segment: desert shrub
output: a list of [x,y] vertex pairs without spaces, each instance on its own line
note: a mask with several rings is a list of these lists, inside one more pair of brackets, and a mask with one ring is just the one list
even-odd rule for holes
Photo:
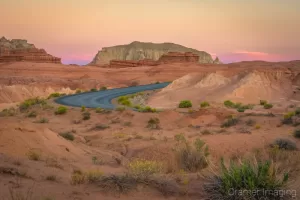
[[207,129],[206,129],[202,131],[201,130],[201,134],[205,135],[209,135],[213,133],[209,130]]
[[132,106],[131,101],[127,99],[128,100],[124,100],[121,102],[119,103],[125,106],[129,106],[128,107]]
[[131,126],[132,124],[132,122],[128,121],[129,122],[124,122],[124,124],[122,125],[127,126]]
[[30,118],[35,118],[37,115],[38,114],[34,111],[31,112],[26,116]]
[[135,105],[134,108],[139,110],[140,108],[141,110],[141,106],[139,105]]
[[102,113],[104,109],[99,107],[95,109],[95,112],[98,113]]
[[86,112],[82,113],[82,119],[85,120],[89,120],[90,118],[90,113],[89,112]]
[[67,107],[63,106],[59,106],[55,112],[56,115],[61,115],[66,113],[67,111]]
[[15,108],[12,107],[8,109],[4,109],[0,112],[0,116],[5,117],[12,116],[16,115],[17,112]]
[[156,81],[155,84],[160,84],[160,82],[158,81]]
[[38,123],[48,123],[50,121],[46,118],[42,118],[37,121],[35,122]]
[[265,104],[264,103],[264,108],[267,109],[269,109],[273,107],[273,105],[269,103]]
[[106,86],[102,86],[100,89],[100,91],[102,91],[107,90],[107,87]]
[[104,190],[113,192],[114,193],[126,193],[133,189],[135,189],[137,186],[137,179],[131,175],[127,174],[123,174],[117,175],[113,174],[111,175],[103,175],[97,183],[97,186],[104,189]]
[[138,86],[140,84],[136,81],[132,81],[130,85],[131,86]]
[[300,130],[298,129],[293,132],[294,137],[299,138],[300,138]]
[[28,99],[21,103],[19,106],[20,111],[24,111],[31,107],[31,106],[36,105],[44,105],[48,103],[43,99],[37,98],[30,98],[32,99]]
[[56,181],[57,179],[56,175],[48,175],[48,177],[47,175],[45,179],[49,181]]
[[141,135],[135,135],[135,137],[133,138],[138,139],[143,139],[143,136]]
[[279,138],[277,139],[269,146],[274,147],[278,147],[279,149],[290,150],[296,150],[297,148],[296,143],[288,139],[283,138]]
[[224,104],[226,107],[233,108],[235,107],[235,105],[232,101],[228,100],[227,100],[223,102],[225,103]]
[[99,170],[93,170],[86,172],[85,176],[87,181],[90,183],[93,183],[97,181],[103,176],[103,172]]
[[221,126],[221,128],[228,127],[236,125],[239,121],[236,117],[232,116],[229,117],[229,118],[225,120]]
[[252,126],[256,123],[255,120],[251,119],[248,119],[246,122],[247,127],[248,126]]
[[153,113],[158,111],[154,108],[149,107],[151,106],[147,106],[145,107],[140,107],[138,111],[141,112],[153,112]]
[[67,140],[73,141],[75,139],[73,134],[70,132],[62,132],[64,133],[60,133],[58,134]]
[[246,110],[242,108],[238,108],[237,111],[240,112],[244,112]]
[[200,103],[201,108],[209,107],[211,105],[206,101]]
[[71,176],[71,183],[72,185],[76,185],[83,184],[85,182],[86,176],[82,171],[78,170],[74,170]]
[[146,177],[155,173],[157,173],[162,172],[163,168],[163,165],[160,163],[156,161],[144,160],[140,159],[142,160],[137,160],[130,162],[128,166],[129,168],[130,174],[131,172],[134,176],[141,177]]
[[174,137],[175,141],[180,142],[186,142],[186,139],[183,133],[179,133],[181,134],[176,134]]
[[157,118],[150,118],[148,121],[147,128],[154,129],[159,129],[160,127],[160,120]]
[[90,92],[95,92],[99,91],[95,88],[92,88],[91,90],[90,88]]
[[83,92],[79,89],[77,89],[75,93],[78,94]]
[[27,153],[28,160],[29,159],[30,160],[37,161],[41,160],[41,154],[35,151],[31,150]]
[[60,93],[53,93],[49,95],[47,99],[56,98],[62,96]]
[[[256,199],[281,199],[279,193],[277,197],[272,194],[274,194],[281,189],[282,189],[288,180],[288,175],[286,172],[281,178],[276,172],[275,166],[274,166],[271,161],[265,161],[254,163],[248,160],[241,161],[241,163],[237,164],[232,161],[228,167],[225,166],[223,158],[220,165],[222,170],[220,174],[211,178],[211,182],[209,184],[205,184],[205,189],[211,200],[224,199],[233,199],[237,200]],[[253,193],[254,189],[256,191],[272,191],[269,193],[263,193],[261,192]],[[233,191],[252,191],[245,193],[233,193]]]
[[184,100],[180,102],[178,106],[180,108],[188,108],[192,107],[192,104],[190,100]]
[[264,105],[263,106],[268,103],[266,100],[260,100],[260,105]]
[[186,142],[180,143],[175,150],[176,157],[178,164],[181,168],[182,169],[186,171],[195,172],[205,168],[208,166],[208,159],[209,153],[208,146],[202,140],[198,139],[194,142],[193,147],[190,143]]
[[295,113],[295,115],[300,115],[300,108],[296,108]]
[[258,123],[256,126],[255,124],[255,129],[260,129],[261,127]]
[[283,118],[281,122],[283,123],[281,124],[292,124],[293,122],[293,116],[295,116],[295,112],[289,112],[285,114],[284,113]]
[[84,112],[86,109],[86,107],[82,105],[81,108],[81,112]]
[[120,111],[121,112],[125,111],[126,108],[122,106],[119,107],[118,108],[117,106],[116,111]]
[[103,130],[109,128],[110,128],[110,126],[103,124],[97,124],[92,128],[89,130]]

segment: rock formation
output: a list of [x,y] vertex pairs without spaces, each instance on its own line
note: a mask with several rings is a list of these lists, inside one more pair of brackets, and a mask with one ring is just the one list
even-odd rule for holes
[[110,62],[109,67],[114,68],[119,68],[130,67],[147,66],[154,66],[159,64],[155,61],[149,59],[145,59],[143,60],[112,60]]
[[49,54],[43,49],[38,49],[32,44],[27,43],[27,40],[13,39],[11,41],[7,40],[4,36],[0,40],[0,62],[9,62],[22,61],[39,62],[60,63],[61,63],[61,59],[53,56]]
[[215,64],[223,64],[219,59],[217,56],[213,62]]
[[214,61],[211,56],[211,55],[203,51],[199,51],[195,49],[188,48],[177,44],[171,43],[150,43],[138,42],[136,41],[129,44],[110,47],[106,47],[99,51],[90,64],[93,65],[102,65],[109,64],[111,60],[139,60],[150,59],[156,61],[158,61],[161,56],[169,52],[191,52],[199,56],[198,63],[214,63]]
[[179,52],[169,52],[165,54],[164,54],[160,57],[158,61],[160,64],[175,63],[183,63],[192,62],[197,63],[199,59],[199,55],[195,54],[191,52],[187,52],[183,53]]

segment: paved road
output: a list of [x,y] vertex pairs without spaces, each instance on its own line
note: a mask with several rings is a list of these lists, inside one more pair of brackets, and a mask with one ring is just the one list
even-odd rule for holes
[[165,87],[169,84],[171,83],[168,82],[166,83],[153,84],[138,86],[122,88],[117,88],[103,91],[93,92],[89,92],[71,95],[61,97],[56,99],[55,101],[56,103],[65,105],[70,106],[79,107],[84,106],[88,108],[95,108],[99,107],[107,109],[114,109],[115,107],[116,106],[111,103],[112,99],[116,98],[120,96],[131,94],[143,91],[150,90],[160,89]]

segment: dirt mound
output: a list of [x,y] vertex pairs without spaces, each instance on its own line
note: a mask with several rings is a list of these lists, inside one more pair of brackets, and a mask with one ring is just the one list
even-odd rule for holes
[[179,102],[186,99],[192,100],[194,104],[199,105],[200,102],[205,100],[213,102],[220,103],[226,100],[230,100],[243,103],[256,103],[263,99],[272,102],[279,102],[292,98],[294,92],[292,88],[292,79],[291,74],[281,70],[275,71],[271,70],[267,71],[255,70],[250,70],[250,71],[234,73],[230,74],[225,71],[220,71],[208,73],[189,74],[178,79],[161,91],[153,95],[149,100],[148,104],[153,107],[162,108],[172,108],[177,107]]

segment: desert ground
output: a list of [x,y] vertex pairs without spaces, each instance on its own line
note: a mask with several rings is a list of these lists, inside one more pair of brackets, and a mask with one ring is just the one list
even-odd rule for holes
[[[85,67],[23,62],[0,64],[0,111],[0,151],[0,200],[42,199],[46,200],[83,199],[226,199],[207,187],[210,183],[217,184],[216,177],[221,177],[222,172],[221,163],[222,158],[227,166],[231,161],[241,163],[246,159],[251,161],[255,166],[261,161],[269,160],[272,164],[272,176],[281,179],[288,172],[288,180],[282,188],[300,193],[300,141],[297,127],[300,119],[300,89],[300,61],[273,63],[257,61],[219,65],[209,64],[174,64],[145,67],[114,69],[89,66]],[[46,98],[53,93],[72,94],[79,90],[86,91],[103,87],[112,88],[159,82],[173,81],[170,85],[161,90],[139,94],[127,98],[131,103],[146,106],[150,106],[150,110],[133,111],[122,105],[122,101],[115,99],[112,103],[119,104],[117,109],[111,110],[65,107],[65,111],[57,112],[61,106],[53,102],[53,98]],[[192,104],[179,109],[180,102],[186,100]]]

